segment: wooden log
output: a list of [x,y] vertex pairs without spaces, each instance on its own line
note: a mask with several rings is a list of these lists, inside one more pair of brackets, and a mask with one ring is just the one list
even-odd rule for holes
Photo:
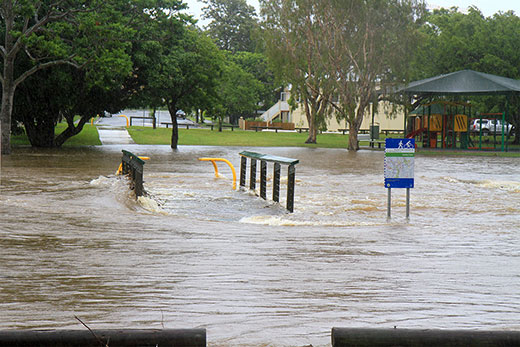
[[90,331],[86,330],[6,330],[0,331],[0,347],[94,347],[99,347],[103,346],[116,347],[153,347],[158,346],[181,347],[201,347],[206,346],[206,333],[205,329],[177,329],[155,330],[113,329],[115,330],[94,330]]
[[520,331],[486,331],[464,330],[443,330],[381,329],[345,328],[333,328],[331,336],[333,347],[342,347],[353,346],[362,347],[366,346],[375,347],[388,347],[392,346],[411,347],[433,346],[454,347],[479,347],[512,346],[520,346]]

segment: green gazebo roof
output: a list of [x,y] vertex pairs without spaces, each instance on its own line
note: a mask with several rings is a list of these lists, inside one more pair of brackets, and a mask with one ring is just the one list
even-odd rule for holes
[[517,80],[499,76],[478,72],[471,70],[463,70],[413,82],[412,82],[404,88],[400,89],[399,92],[407,94],[447,95],[454,94],[503,94],[520,93],[520,80]]

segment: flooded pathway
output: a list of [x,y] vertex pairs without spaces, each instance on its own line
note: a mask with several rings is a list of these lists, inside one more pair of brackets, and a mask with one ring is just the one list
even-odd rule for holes
[[[405,191],[394,190],[393,220],[386,221],[386,191],[383,187],[383,152],[363,151],[352,153],[343,150],[271,148],[182,147],[176,152],[165,146],[126,145],[123,149],[152,158],[145,165],[145,187],[151,196],[136,203],[125,181],[113,176],[121,157],[122,145],[54,150],[15,149],[13,155],[2,158],[0,212],[0,328],[61,328],[82,329],[74,315],[94,328],[207,328],[209,346],[329,346],[332,326],[391,328],[499,329],[520,330],[520,164],[519,158],[435,157],[416,157],[416,186],[411,193],[411,220],[405,221]],[[259,199],[248,192],[231,190],[231,174],[224,165],[220,169],[223,178],[216,179],[211,164],[197,161],[198,157],[221,157],[229,160],[238,168],[242,149],[300,159],[296,169],[295,213],[289,215],[281,205]]]

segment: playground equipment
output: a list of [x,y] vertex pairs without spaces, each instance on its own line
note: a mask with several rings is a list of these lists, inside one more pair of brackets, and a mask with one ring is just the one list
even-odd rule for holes
[[[511,133],[510,126],[505,120],[506,113],[487,113],[477,114],[475,118],[471,116],[471,105],[466,103],[458,103],[442,101],[430,102],[419,107],[408,115],[408,133],[405,138],[415,138],[417,143],[422,143],[423,148],[481,149],[492,149],[497,150],[497,144],[500,143],[500,148],[503,152],[508,150],[508,141]],[[475,123],[481,124],[487,120],[492,121],[495,125],[493,129],[488,129],[479,126],[478,129],[473,129],[470,125]],[[483,147],[483,143],[489,141],[488,135],[493,136],[493,147]],[[500,137],[500,141],[497,141],[497,137]]]
[[466,103],[458,103],[442,101],[436,101],[420,106],[408,116],[413,119],[411,123],[411,131],[405,136],[408,138],[416,138],[416,142],[422,142],[424,148],[438,148],[440,143],[440,148],[456,148],[467,149],[470,142],[467,111],[471,116],[471,105]]

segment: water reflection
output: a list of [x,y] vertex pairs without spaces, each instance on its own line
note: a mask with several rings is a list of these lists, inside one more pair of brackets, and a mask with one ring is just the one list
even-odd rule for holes
[[156,206],[136,202],[129,192],[125,181],[113,176],[122,155],[118,146],[76,150],[40,151],[18,148],[12,156],[2,158],[0,253],[0,328],[80,328],[74,314],[94,328],[180,328],[202,327],[208,330],[208,343],[213,346],[263,346],[328,345],[331,326],[431,328],[519,329],[520,275],[520,194],[519,159],[510,158],[416,158],[416,187],[412,191],[411,221],[407,224],[404,217],[404,192],[394,192],[393,221],[386,222],[386,192],[382,186],[382,152],[309,149],[252,149],[297,159],[295,213],[289,214],[280,206],[231,188],[231,174],[222,166],[223,179],[215,179],[211,164],[198,162],[197,157],[224,157],[239,167],[238,153],[245,148],[183,147],[176,153],[163,146],[127,146],[129,151],[153,157],[145,166],[145,186]]

